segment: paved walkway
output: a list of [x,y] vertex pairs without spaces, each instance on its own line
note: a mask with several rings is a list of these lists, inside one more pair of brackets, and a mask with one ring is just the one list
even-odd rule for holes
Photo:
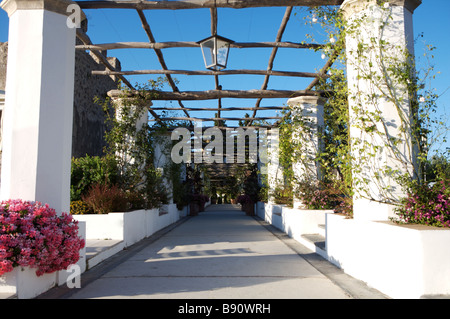
[[120,253],[83,274],[81,288],[68,289],[63,287],[55,288],[40,298],[112,298],[209,299],[222,298],[226,299],[327,298],[339,299],[358,298],[384,298],[381,294],[367,287],[362,283],[344,274],[338,269],[317,255],[310,252],[301,245],[260,221],[243,213],[229,205],[213,205],[198,216],[181,221],[173,227],[165,230],[165,235],[157,234]]

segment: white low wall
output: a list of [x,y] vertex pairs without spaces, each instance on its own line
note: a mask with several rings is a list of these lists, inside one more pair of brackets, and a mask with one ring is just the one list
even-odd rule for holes
[[335,214],[331,211],[322,211],[304,210],[288,208],[281,205],[258,203],[256,212],[258,216],[303,244],[302,234],[317,233],[317,225],[325,224],[326,251],[321,255],[353,277],[365,282],[370,286],[393,298],[419,298],[432,295],[450,295],[450,229],[446,229],[419,225],[399,225],[389,222],[364,221],[344,218],[345,216]]
[[318,225],[325,225],[326,219],[326,215],[334,212],[331,210],[311,210],[297,209],[275,204],[258,202],[256,208],[256,213],[258,216],[295,239],[300,239],[301,235],[317,233],[319,232]]
[[[139,241],[176,222],[182,217],[187,216],[187,207],[179,211],[174,203],[158,209],[111,213],[103,215],[94,214],[90,215],[73,215],[74,219],[79,220],[79,236],[85,239],[115,239],[124,241],[124,247],[129,246]],[[69,277],[72,278],[76,271],[81,275],[86,269],[86,247],[80,251],[80,260],[77,262],[78,268],[73,271],[71,269],[52,273],[37,277],[35,273],[36,269],[24,268],[15,268],[13,272],[0,276],[0,294],[15,295],[20,299],[26,299],[33,298],[48,290],[56,285],[65,285]]]
[[147,237],[179,220],[180,216],[184,214],[183,211],[179,211],[174,203],[158,209],[144,210],[138,210],[130,212],[117,212],[101,215],[96,214],[82,215],[73,215],[76,220],[86,222],[86,239],[110,239],[123,240],[125,247],[129,246]]
[[418,225],[399,225],[389,222],[360,221],[329,214],[327,218],[326,229],[327,234],[326,239],[327,252],[329,261],[342,268],[345,272],[354,277],[364,281],[369,285],[393,298],[419,298],[426,295],[450,294],[450,230]]
[[0,276],[0,293],[14,295],[19,299],[28,299],[33,298],[47,291],[56,285],[57,277],[57,272],[42,275],[38,277],[36,274],[36,269],[27,267],[15,267],[12,271]]
[[[10,295],[11,296],[15,295],[19,299],[28,299],[33,298],[47,291],[57,285],[62,285],[66,283],[68,278],[74,274],[74,273],[71,269],[67,270],[56,271],[52,273],[43,275],[38,277],[36,274],[36,268],[22,267],[15,267],[13,271],[0,276],[0,294]],[[80,258],[77,263],[78,269],[74,270],[80,274],[86,270],[86,249],[84,248],[80,250]],[[86,227],[84,222],[79,222],[79,229],[78,234],[81,238],[85,238],[85,231]]]

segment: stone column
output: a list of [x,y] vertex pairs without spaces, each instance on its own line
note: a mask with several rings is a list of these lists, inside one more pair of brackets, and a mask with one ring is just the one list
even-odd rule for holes
[[284,179],[283,170],[279,162],[279,129],[271,129],[267,136],[267,140],[269,145],[267,169],[268,193],[268,202],[274,205],[274,192],[277,186],[284,184]]
[[3,127],[2,181],[0,199],[11,199],[35,200],[47,203],[59,213],[69,211],[73,104],[74,78],[75,36],[76,29],[68,27],[67,18],[72,12],[67,13],[67,9],[71,2],[62,0],[31,0],[27,1],[5,0],[0,5],[9,14],[9,43],[6,90],[6,98]]
[[[136,136],[144,127],[148,122],[148,113],[147,109],[154,104],[150,101],[146,101],[138,105],[134,105],[134,103],[138,104],[138,101],[134,102],[135,101],[130,102],[118,96],[110,96],[115,114],[114,115],[117,122],[125,124],[132,124],[127,122],[131,118],[136,121],[134,127],[135,131],[129,133],[132,135],[126,135],[124,139],[126,144],[125,149],[116,151],[116,157],[124,164],[134,164],[136,160],[130,152],[135,146]],[[144,167],[145,163],[142,164]]]
[[[319,163],[316,158],[322,147],[321,137],[320,134],[324,125],[324,109],[325,99],[317,96],[303,96],[292,98],[288,100],[294,124],[292,134],[293,143],[298,150],[293,154],[295,161],[293,164],[293,170],[295,181],[302,182],[317,183],[321,178],[321,168]],[[303,204],[294,195],[294,208],[302,208]]]
[[172,145],[171,134],[161,134],[156,137],[154,144],[154,164],[155,168],[161,171],[163,176],[163,182],[166,189],[168,193],[168,204],[173,204],[173,190],[172,181],[168,177],[169,164],[171,166],[171,149]]
[[382,5],[377,4],[377,0],[345,0],[341,8],[347,23],[346,46],[350,120],[350,138],[353,161],[353,185],[356,191],[354,198],[354,218],[362,220],[386,220],[395,214],[393,203],[405,194],[401,184],[397,182],[397,177],[404,173],[414,178],[414,146],[410,127],[412,114],[411,104],[412,98],[408,93],[406,83],[401,83],[392,71],[393,67],[405,63],[402,67],[407,70],[406,66],[411,65],[407,54],[413,55],[413,28],[412,17],[414,9],[421,4],[421,0],[390,0]]

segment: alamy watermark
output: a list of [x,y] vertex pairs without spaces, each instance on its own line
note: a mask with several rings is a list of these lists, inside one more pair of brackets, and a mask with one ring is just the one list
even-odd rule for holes
[[71,14],[67,17],[66,23],[68,28],[80,28],[81,26],[81,8],[76,4],[69,4],[67,8],[66,12]]
[[279,128],[274,128],[270,129],[254,127],[244,128],[232,128],[220,129],[217,127],[211,127],[203,130],[202,124],[194,128],[193,134],[189,129],[181,127],[172,131],[171,139],[179,141],[172,147],[171,154],[171,158],[174,163],[205,163],[209,164],[216,163],[259,163],[266,164],[278,154]]
[[81,288],[81,269],[79,265],[75,264],[73,264],[68,267],[66,271],[68,275],[66,279],[66,283],[67,287],[71,289],[76,288]]

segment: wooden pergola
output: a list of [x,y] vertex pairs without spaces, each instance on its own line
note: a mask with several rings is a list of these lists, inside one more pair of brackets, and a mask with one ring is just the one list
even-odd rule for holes
[[[126,76],[135,75],[164,75],[173,91],[153,92],[152,99],[157,100],[177,101],[179,107],[149,107],[149,111],[155,121],[175,120],[194,121],[215,121],[226,126],[225,121],[245,120],[247,126],[257,125],[254,121],[261,120],[272,120],[279,121],[282,116],[258,116],[258,110],[282,110],[286,107],[278,105],[268,106],[261,106],[261,101],[265,99],[282,98],[290,98],[300,96],[316,96],[325,93],[313,90],[319,79],[327,77],[327,71],[337,56],[331,57],[318,72],[295,72],[291,70],[273,70],[274,61],[279,49],[287,48],[300,49],[318,49],[324,46],[316,43],[302,43],[284,42],[282,38],[294,6],[306,6],[311,7],[325,5],[340,5],[344,0],[195,0],[173,1],[153,1],[141,0],[119,1],[76,1],[82,10],[97,9],[127,9],[136,10],[143,28],[148,38],[148,42],[136,42],[92,43],[88,35],[77,28],[77,36],[83,44],[75,46],[80,50],[90,50],[105,67],[105,70],[93,71],[92,75],[117,76],[132,92],[136,92],[132,84],[127,80]],[[198,42],[157,42],[144,12],[146,10],[181,10],[209,8],[211,21],[211,35],[217,34],[218,16],[217,12],[218,8],[227,8],[240,9],[257,7],[286,7],[285,12],[275,38],[270,42],[235,42],[231,44],[231,49],[272,48],[266,69],[258,70],[243,69],[214,71],[206,70],[169,69],[163,54],[163,49],[174,48],[180,48],[201,47]],[[162,69],[144,70],[117,70],[108,61],[103,52],[107,50],[122,50],[124,49],[151,49],[155,52]],[[223,90],[218,77],[228,75],[259,75],[264,77],[260,88],[248,90]],[[214,77],[215,86],[212,90],[198,91],[180,91],[173,76],[178,74],[191,76],[204,75]],[[268,89],[269,78],[275,76],[301,78],[312,78],[311,82],[305,89],[293,90],[278,90]],[[257,99],[254,107],[246,107],[238,105],[234,107],[223,107],[222,102],[223,98],[246,99]],[[182,101],[217,100],[217,107],[186,107]],[[238,110],[251,112],[250,116],[240,118],[223,116],[222,112]],[[161,117],[155,111],[183,111],[185,116],[169,117]],[[216,111],[214,117],[191,116],[191,112]],[[109,91],[109,96],[116,97],[124,93],[119,90]]]

